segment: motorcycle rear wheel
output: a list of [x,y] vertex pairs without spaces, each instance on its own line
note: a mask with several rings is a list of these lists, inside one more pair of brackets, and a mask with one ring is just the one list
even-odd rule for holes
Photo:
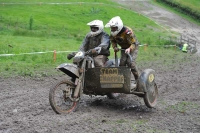
[[74,94],[75,88],[75,84],[72,82],[67,80],[63,80],[59,82],[54,86],[50,89],[49,96],[49,101],[52,108],[57,114],[66,114],[76,110],[74,109],[76,109],[79,102],[78,100],[74,100],[73,96]]

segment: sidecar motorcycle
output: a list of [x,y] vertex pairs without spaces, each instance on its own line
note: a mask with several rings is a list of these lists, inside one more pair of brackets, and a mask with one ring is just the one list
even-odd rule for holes
[[101,96],[105,95],[109,98],[116,99],[120,93],[129,94],[133,94],[138,96],[144,99],[144,102],[147,107],[151,108],[155,106],[157,101],[158,94],[158,90],[155,81],[155,71],[152,69],[146,69],[140,74],[139,79],[136,84],[132,78],[131,68],[118,66],[118,60],[112,61],[107,61],[104,67],[98,68],[100,67],[94,67],[94,62],[93,58],[89,55],[90,51],[84,52],[80,51],[75,55],[73,59],[73,63],[63,63],[56,68],[68,75],[69,79],[63,80],[59,82],[54,86],[50,89],[49,96],[49,101],[52,108],[57,114],[65,113],[69,113],[75,110],[77,107],[82,94],[91,95],[101,95]]

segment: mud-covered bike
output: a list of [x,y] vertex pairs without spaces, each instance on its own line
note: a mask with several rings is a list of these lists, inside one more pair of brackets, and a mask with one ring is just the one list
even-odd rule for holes
[[73,63],[63,63],[56,68],[68,75],[69,79],[64,80],[60,81],[51,88],[49,94],[49,101],[52,108],[55,112],[59,114],[64,113],[69,113],[75,110],[79,103],[80,99],[83,94],[90,95],[96,95],[94,96],[101,95],[101,96],[105,95],[109,98],[114,99],[118,97],[118,95],[122,93],[127,94],[134,94],[144,99],[144,102],[147,107],[151,108],[155,106],[157,102],[158,93],[158,89],[155,80],[155,71],[152,69],[146,69],[141,73],[137,82],[135,82],[132,78],[131,68],[127,67],[118,66],[118,60],[116,57],[114,61],[109,60],[105,63],[105,67],[94,67],[94,60],[90,55],[91,51],[84,52],[80,51],[73,57]]

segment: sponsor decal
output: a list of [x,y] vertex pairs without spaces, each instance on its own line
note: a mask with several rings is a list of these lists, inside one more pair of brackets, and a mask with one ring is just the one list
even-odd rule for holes
[[154,74],[150,74],[149,77],[149,81],[150,83],[153,82],[154,78]]
[[117,68],[101,68],[100,71],[100,83],[102,88],[122,88],[124,83],[124,77],[121,73],[120,75],[119,72]]

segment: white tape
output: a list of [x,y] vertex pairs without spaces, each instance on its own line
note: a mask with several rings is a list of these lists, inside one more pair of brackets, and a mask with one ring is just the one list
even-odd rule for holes
[[[48,51],[44,52],[36,52],[28,53],[14,54],[0,54],[0,58],[2,56],[12,56],[23,55],[27,55],[40,54],[51,53],[55,52],[53,51]],[[74,52],[78,52],[76,51],[55,51],[57,53],[61,53]]]
[[[74,52],[78,52],[76,51],[57,51],[55,50],[53,51],[39,52],[26,53],[14,54],[0,54],[0,57],[5,56],[11,56],[24,55],[28,55],[39,54],[52,53],[56,52],[57,53],[67,53],[71,52],[69,53]],[[164,46],[162,45],[148,45],[151,46],[157,46],[155,47]],[[164,45],[167,46],[175,46],[178,47],[176,45]],[[146,46],[146,44],[142,44],[144,45],[138,45],[141,46]],[[112,49],[111,47],[110,49]]]

